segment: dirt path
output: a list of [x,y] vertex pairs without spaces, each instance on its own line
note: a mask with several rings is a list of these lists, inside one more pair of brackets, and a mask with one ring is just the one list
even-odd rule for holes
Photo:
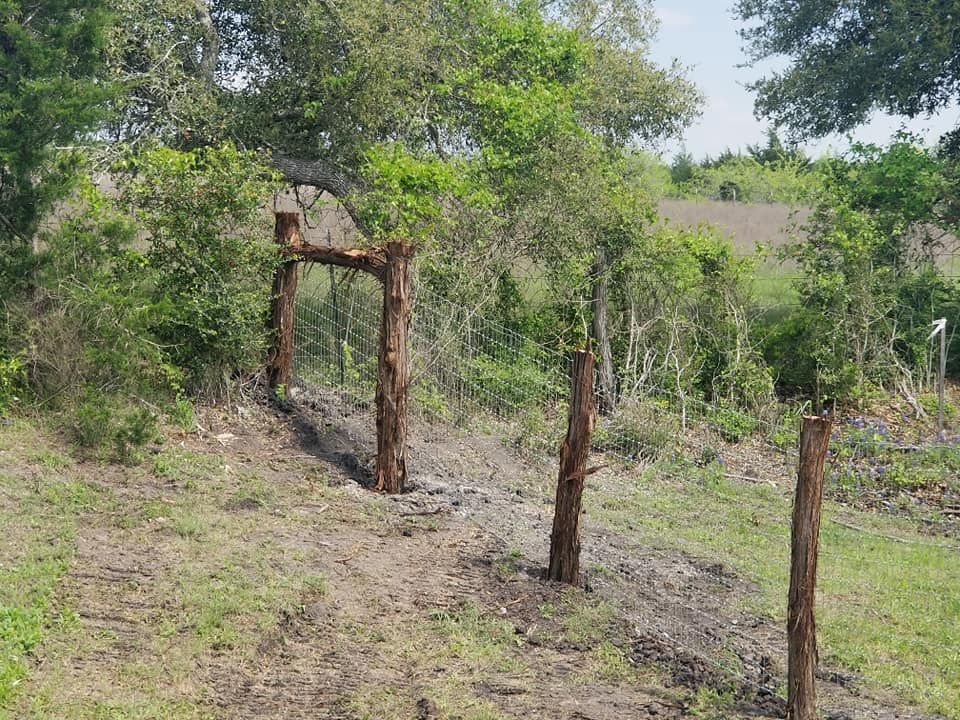
[[[173,438],[139,469],[77,463],[43,482],[83,482],[98,498],[85,511],[75,536],[75,550],[56,602],[76,614],[75,621],[49,634],[15,718],[293,720],[298,718],[484,720],[525,717],[531,720],[780,716],[783,705],[765,690],[782,684],[783,632],[768,619],[744,612],[741,602],[754,588],[727,567],[673,551],[651,549],[592,520],[584,527],[588,592],[541,583],[551,519],[551,466],[530,468],[489,437],[469,440],[435,428],[419,428],[409,454],[414,490],[396,499],[377,496],[362,487],[372,453],[365,418],[332,418],[314,410],[288,415],[250,407],[240,412],[209,412],[201,421],[205,433]],[[880,701],[828,683],[824,703],[834,718],[920,718]]]

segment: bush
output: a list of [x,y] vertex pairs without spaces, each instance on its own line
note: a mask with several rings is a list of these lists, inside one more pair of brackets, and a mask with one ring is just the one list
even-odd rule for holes
[[129,407],[123,410],[128,401],[119,397],[106,395],[94,389],[88,389],[85,398],[77,403],[68,419],[68,426],[76,443],[83,449],[110,452],[113,459],[126,464],[139,463],[142,459],[139,450],[158,437],[157,416],[146,407]]
[[521,352],[514,357],[497,357],[485,354],[477,355],[468,361],[466,374],[483,406],[505,416],[536,407],[545,402],[562,396],[563,390],[558,378],[551,372],[539,366],[532,352]]
[[596,428],[593,440],[594,449],[608,451],[633,459],[654,462],[675,444],[680,432],[680,422],[676,415],[670,412],[665,403],[649,400],[634,399],[621,402],[612,416],[603,418]]
[[188,380],[196,388],[217,391],[223,389],[233,371],[255,369],[262,360],[268,341],[265,320],[269,305],[271,278],[279,259],[271,239],[272,231],[262,203],[278,186],[253,153],[240,152],[230,145],[187,152],[159,148],[131,158],[124,165],[129,174],[120,178],[121,205],[134,214],[149,238],[150,248],[142,258],[151,276],[150,294],[158,309],[150,328],[172,363],[185,371]]
[[708,421],[726,442],[737,443],[745,439],[760,429],[760,423],[754,417],[726,404],[722,404],[715,408],[711,408],[708,413]]

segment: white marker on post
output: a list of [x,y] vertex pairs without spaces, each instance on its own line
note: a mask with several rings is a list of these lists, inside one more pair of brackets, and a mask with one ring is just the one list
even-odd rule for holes
[[938,439],[943,439],[944,425],[945,385],[946,359],[946,335],[945,331],[947,320],[945,317],[931,322],[934,328],[927,340],[931,340],[939,334],[940,338],[940,356],[938,386],[938,420],[937,425],[938,435]]

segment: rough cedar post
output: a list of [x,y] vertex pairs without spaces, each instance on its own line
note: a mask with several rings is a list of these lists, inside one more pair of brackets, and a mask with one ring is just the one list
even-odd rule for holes
[[388,243],[385,249],[385,266],[383,270],[383,303],[378,362],[376,399],[377,417],[376,422],[378,444],[376,466],[377,489],[389,493],[403,492],[406,481],[407,394],[410,376],[407,336],[411,312],[411,287],[410,260],[413,254],[412,246],[397,241]]
[[579,584],[580,528],[582,494],[585,478],[591,472],[585,468],[589,456],[591,436],[596,422],[593,385],[595,358],[589,350],[579,350],[574,353],[571,377],[571,393],[568,416],[568,432],[561,448],[554,521],[551,539],[548,579],[575,585]]
[[788,603],[788,720],[816,720],[816,698],[815,679],[818,656],[816,644],[814,606],[825,458],[829,447],[832,423],[829,418],[809,416],[803,418],[800,442],[800,458],[792,525],[791,570]]
[[[295,297],[297,282],[297,260],[287,260],[277,270],[274,277],[272,293],[270,327],[273,332],[273,344],[268,355],[267,373],[269,386],[275,388],[281,385],[289,386],[293,374]],[[275,239],[284,252],[295,251],[302,243],[299,222],[299,214],[295,212],[276,212],[275,217]]]

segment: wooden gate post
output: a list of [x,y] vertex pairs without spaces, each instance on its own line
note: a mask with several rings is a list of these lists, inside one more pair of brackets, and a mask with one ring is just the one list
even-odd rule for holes
[[580,526],[582,493],[586,476],[595,470],[586,470],[586,464],[589,456],[591,436],[596,422],[596,413],[593,386],[595,359],[590,350],[579,350],[574,352],[571,376],[571,394],[569,403],[567,435],[561,447],[554,519],[551,540],[547,579],[575,585],[579,585]]
[[816,720],[816,697],[815,678],[818,659],[816,641],[814,607],[825,459],[829,448],[832,423],[828,417],[806,416],[803,421],[800,439],[800,458],[791,533],[791,567],[788,603],[788,691],[787,720]]
[[411,284],[410,261],[414,251],[412,247],[401,242],[395,241],[387,244],[385,250],[385,264],[382,275],[383,287],[383,303],[378,360],[376,400],[377,454],[375,470],[377,489],[389,493],[403,492],[406,482],[407,395],[410,379],[410,370],[407,337],[411,313]]
[[[297,281],[297,260],[286,260],[275,272],[272,291],[270,328],[273,332],[273,342],[268,354],[267,371],[268,384],[272,389],[280,386],[289,387],[293,372],[295,300]],[[299,221],[299,212],[276,212],[275,217],[275,239],[285,253],[293,251],[302,244]]]

